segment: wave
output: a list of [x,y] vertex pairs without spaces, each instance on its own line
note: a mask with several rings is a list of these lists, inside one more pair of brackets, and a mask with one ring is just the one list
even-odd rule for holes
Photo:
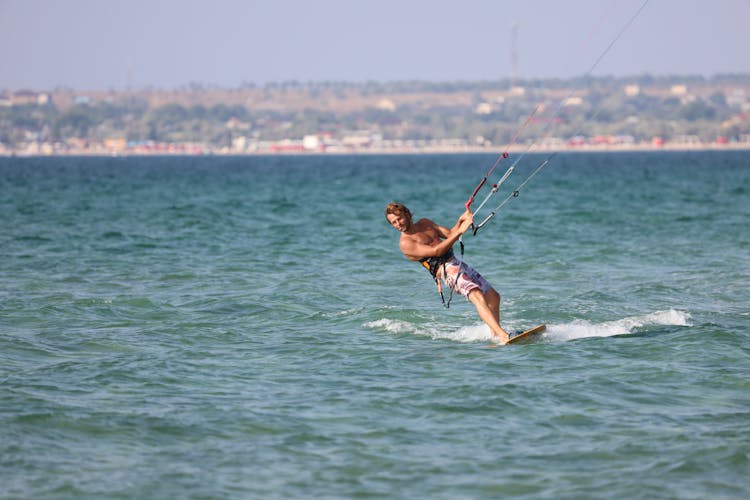
[[584,320],[576,320],[570,323],[548,325],[547,330],[544,335],[553,341],[563,341],[593,337],[607,337],[634,333],[644,328],[663,326],[691,326],[691,316],[688,312],[672,309],[659,311],[640,316],[635,316],[607,322],[594,323]]
[[[538,338],[543,342],[559,342],[592,337],[607,337],[634,333],[643,328],[663,326],[691,326],[691,317],[688,312],[672,309],[637,316],[627,317],[618,320],[596,323],[585,320],[575,320],[569,323],[547,324],[547,330]],[[445,339],[461,342],[487,342],[492,340],[491,332],[486,325],[481,324],[462,327],[453,331],[447,330],[439,325],[423,324],[412,323],[408,321],[385,318],[363,324],[366,328],[397,334],[409,334],[429,337],[433,339]],[[510,323],[505,327],[513,331],[520,330],[523,326]]]

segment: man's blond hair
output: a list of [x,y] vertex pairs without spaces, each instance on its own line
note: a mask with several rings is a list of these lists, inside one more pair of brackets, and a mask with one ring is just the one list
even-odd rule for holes
[[410,211],[404,204],[397,202],[388,203],[385,209],[385,213],[386,219],[389,214],[393,214],[397,216],[406,215],[411,221],[412,215]]

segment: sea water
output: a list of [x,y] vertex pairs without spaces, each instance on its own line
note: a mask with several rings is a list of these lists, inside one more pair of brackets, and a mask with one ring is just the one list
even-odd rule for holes
[[[85,158],[0,158],[0,250],[0,495],[4,498],[618,498],[747,498],[750,493],[750,158],[747,152],[614,153],[557,155],[475,235],[464,235],[465,257],[502,295],[502,322],[509,331],[547,322],[548,330],[533,344],[488,348],[491,333],[462,296],[444,309],[428,272],[400,256],[397,233],[384,221],[384,205],[393,199],[406,203],[416,215],[450,226],[461,213],[466,199],[496,158],[492,155]],[[526,154],[507,183],[477,217],[496,206],[547,157]],[[497,177],[510,165],[500,162]]]

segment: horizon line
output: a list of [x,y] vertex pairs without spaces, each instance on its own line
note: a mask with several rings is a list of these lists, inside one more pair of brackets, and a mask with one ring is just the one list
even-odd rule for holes
[[[480,84],[503,84],[517,87],[544,82],[558,82],[603,81],[620,81],[640,79],[667,80],[679,79],[708,82],[725,79],[750,79],[750,72],[738,71],[740,72],[720,72],[708,76],[697,73],[671,74],[655,74],[647,72],[625,76],[605,75],[582,75],[567,77],[537,77],[517,78],[506,77],[494,79],[456,79],[450,80],[424,79],[398,79],[386,80],[364,79],[331,79],[309,80],[290,79],[284,80],[271,80],[264,82],[244,81],[234,86],[216,83],[192,81],[175,86],[164,86],[156,84],[132,85],[122,85],[103,87],[76,87],[61,83],[37,92],[44,92],[69,90],[82,91],[103,91],[190,90],[228,90],[277,87],[297,87],[323,85],[339,85],[354,86],[408,84],[435,85]],[[9,91],[21,91],[43,88],[31,86],[12,87],[2,86],[0,90]]]

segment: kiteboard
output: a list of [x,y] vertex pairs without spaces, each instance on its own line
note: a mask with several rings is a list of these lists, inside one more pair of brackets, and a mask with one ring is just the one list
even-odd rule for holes
[[510,338],[507,344],[511,344],[519,341],[523,339],[527,339],[528,340],[539,334],[540,334],[546,330],[546,324],[542,324],[522,332],[515,334],[510,335]]

